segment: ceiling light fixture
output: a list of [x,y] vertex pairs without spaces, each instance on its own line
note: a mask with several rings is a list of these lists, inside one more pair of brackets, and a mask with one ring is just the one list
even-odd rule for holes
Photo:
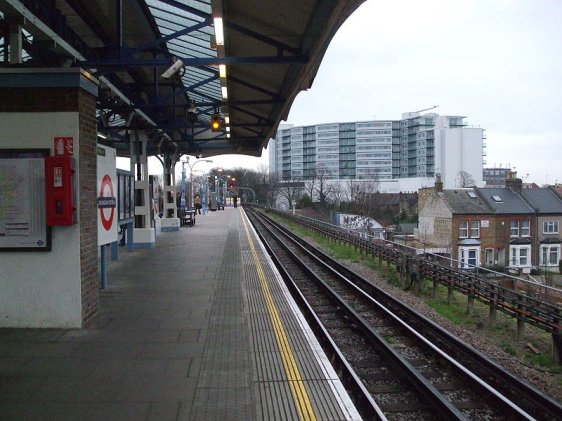
[[223,25],[223,21],[221,17],[216,17],[212,20],[214,20],[215,36],[216,44],[220,46],[224,46],[224,36]]
[[227,98],[228,100],[228,91],[226,86],[222,86],[221,88],[222,94],[222,98],[226,100]]
[[220,64],[219,67],[219,74],[220,78],[226,78],[226,65],[224,64]]

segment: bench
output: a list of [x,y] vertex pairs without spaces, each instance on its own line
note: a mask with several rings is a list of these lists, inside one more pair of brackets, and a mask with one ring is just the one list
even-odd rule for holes
[[187,208],[180,212],[180,226],[187,226],[185,225],[194,226],[195,224],[195,208]]

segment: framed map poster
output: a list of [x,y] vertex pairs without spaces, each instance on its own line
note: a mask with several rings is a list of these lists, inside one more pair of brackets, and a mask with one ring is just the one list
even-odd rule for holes
[[51,251],[51,229],[46,224],[45,184],[45,159],[50,153],[50,149],[0,149],[0,251]]

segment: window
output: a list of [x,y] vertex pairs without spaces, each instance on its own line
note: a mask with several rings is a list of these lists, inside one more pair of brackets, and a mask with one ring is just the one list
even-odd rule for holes
[[511,221],[511,225],[510,234],[512,237],[517,236],[519,236],[519,221]]
[[531,267],[530,255],[531,256],[531,245],[523,245],[519,246],[510,246],[510,267]]
[[474,267],[479,266],[480,247],[474,248],[459,247],[459,267],[463,269],[469,269]]
[[540,260],[540,266],[557,266],[560,259],[560,255],[561,247],[560,245],[541,245]]
[[461,221],[459,224],[459,238],[468,238],[468,222],[466,221]]
[[497,195],[493,195],[492,198],[495,202],[499,203],[503,202],[502,198],[501,197]]
[[480,225],[479,221],[471,221],[470,224],[470,237],[473,238],[479,238],[480,236]]
[[530,236],[530,221],[528,220],[526,220],[521,222],[520,230],[521,236]]
[[558,221],[545,221],[543,224],[543,233],[547,234],[548,233],[559,233],[559,225]]

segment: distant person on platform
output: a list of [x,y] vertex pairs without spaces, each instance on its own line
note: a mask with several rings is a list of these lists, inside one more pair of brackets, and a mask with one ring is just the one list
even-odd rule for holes
[[234,208],[237,208],[237,204],[238,200],[237,196],[234,196],[233,199]]
[[202,209],[201,200],[199,194],[196,194],[194,198],[195,213],[197,214],[201,214],[201,207]]

